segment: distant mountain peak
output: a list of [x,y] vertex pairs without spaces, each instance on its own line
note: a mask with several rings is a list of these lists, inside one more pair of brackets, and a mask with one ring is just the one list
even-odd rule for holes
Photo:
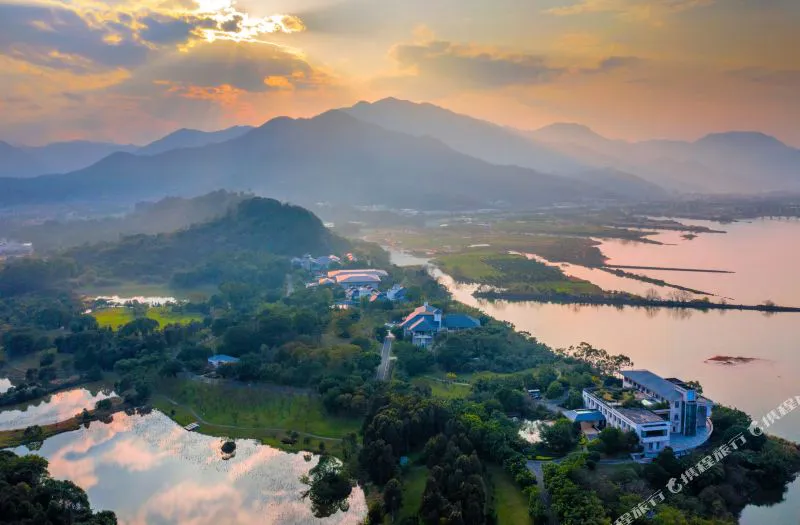
[[696,141],[696,144],[704,145],[727,145],[739,147],[744,146],[758,146],[789,147],[775,137],[756,131],[731,131],[723,132],[711,133]]

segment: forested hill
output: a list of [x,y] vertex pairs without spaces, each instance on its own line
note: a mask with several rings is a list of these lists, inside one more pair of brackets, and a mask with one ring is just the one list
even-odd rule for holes
[[[331,233],[313,213],[303,208],[264,198],[252,198],[241,202],[223,217],[176,232],[156,235],[134,235],[113,243],[106,243],[74,249],[67,253],[84,269],[88,269],[99,277],[133,280],[144,282],[163,282],[171,280],[174,285],[218,284],[230,279],[239,280],[241,271],[256,274],[270,273],[270,281],[284,276],[277,271],[288,267],[288,257],[311,253],[315,254],[340,253],[350,248],[349,242]],[[254,276],[244,281],[260,280]]]

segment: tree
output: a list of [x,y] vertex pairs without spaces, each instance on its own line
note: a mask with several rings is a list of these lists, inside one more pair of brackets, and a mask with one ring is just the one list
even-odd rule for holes
[[541,433],[543,442],[547,448],[557,454],[565,454],[572,450],[577,445],[577,434],[574,429],[573,425],[568,419],[560,419],[553,424],[544,428]]
[[563,396],[564,392],[564,388],[562,384],[558,381],[552,381],[547,388],[545,395],[548,399],[555,399]]
[[236,449],[236,444],[234,441],[228,440],[223,443],[221,447],[221,451],[225,454],[232,454]]
[[566,400],[563,404],[564,408],[571,409],[575,409],[583,407],[583,401],[582,394],[578,390],[574,389],[570,389],[568,396]]
[[384,506],[385,512],[394,518],[402,505],[403,495],[401,483],[395,478],[389,480],[384,488],[383,494]]
[[349,507],[347,499],[352,491],[352,486],[341,465],[336,459],[330,456],[323,455],[316,466],[309,471],[310,476],[302,478],[303,482],[310,485],[310,489],[304,493],[303,497],[310,497],[312,504],[312,511],[317,518],[329,517],[339,511],[347,511]]

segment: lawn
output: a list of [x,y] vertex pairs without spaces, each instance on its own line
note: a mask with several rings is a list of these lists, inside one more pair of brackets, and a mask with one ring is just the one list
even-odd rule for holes
[[467,397],[471,391],[471,386],[444,383],[430,378],[421,377],[413,379],[413,383],[417,385],[426,385],[431,387],[432,396],[444,399],[459,399]]
[[420,507],[428,476],[428,469],[423,465],[415,465],[407,470],[403,476],[402,483],[403,493],[402,506],[399,512],[397,522],[402,522],[406,518],[411,518],[417,515]]
[[104,328],[109,327],[113,329],[116,329],[134,320],[134,314],[131,309],[119,307],[121,308],[109,308],[99,309],[92,312],[92,316],[94,316],[100,326]]
[[487,251],[468,251],[461,253],[441,256],[435,260],[442,270],[461,282],[487,284],[503,288],[512,292],[523,292],[545,294],[551,293],[577,295],[601,295],[604,291],[590,282],[566,276],[559,268],[520,255]]
[[500,466],[493,464],[488,464],[488,471],[491,479],[494,502],[494,507],[497,513],[497,522],[504,525],[531,525],[531,519],[528,513],[528,498],[505,471]]
[[193,313],[172,312],[168,307],[156,307],[148,309],[146,316],[151,319],[158,321],[161,327],[171,324],[188,324],[192,322],[203,322],[203,317],[201,314]]
[[[134,320],[134,313],[132,309],[123,307],[97,309],[92,314],[98,322],[101,327],[109,327],[116,329]],[[173,312],[167,307],[154,307],[148,309],[145,317],[158,321],[160,326],[163,327],[169,324],[187,324],[194,321],[202,322],[203,316],[199,314]]]
[[[212,424],[238,427],[244,431],[244,437],[253,437],[251,430],[268,431],[276,435],[289,430],[332,438],[341,438],[350,432],[357,432],[362,424],[359,419],[338,417],[327,414],[319,397],[312,393],[298,393],[282,388],[211,385],[195,381],[179,380],[170,380],[160,383],[156,391],[181,404],[191,408],[204,419]],[[170,404],[159,408],[176,409],[175,420],[186,425],[193,416],[187,411],[180,411]],[[169,410],[164,411],[171,415]]]

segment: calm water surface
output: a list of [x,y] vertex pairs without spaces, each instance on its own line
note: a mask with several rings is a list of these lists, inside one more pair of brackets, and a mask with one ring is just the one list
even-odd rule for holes
[[87,409],[93,409],[98,401],[114,396],[113,392],[99,392],[94,394],[84,389],[75,389],[54,394],[24,408],[0,411],[0,430],[9,430],[23,428],[33,425],[42,425],[51,424],[66,420]]
[[[86,490],[93,508],[113,510],[122,525],[160,525],[279,524],[283,525],[320,524],[356,524],[366,516],[366,502],[361,488],[354,488],[348,512],[321,519],[313,518],[308,501],[300,498],[306,487],[298,480],[318,461],[316,455],[308,463],[301,454],[290,454],[259,444],[252,440],[237,440],[235,457],[223,461],[220,450],[221,439],[188,432],[159,412],[155,411],[145,416],[129,416],[119,412],[109,425],[94,421],[90,427],[56,436],[45,441],[41,449],[35,452],[49,459],[51,473],[55,478],[71,480]],[[29,453],[27,448],[19,447],[17,453]]]

